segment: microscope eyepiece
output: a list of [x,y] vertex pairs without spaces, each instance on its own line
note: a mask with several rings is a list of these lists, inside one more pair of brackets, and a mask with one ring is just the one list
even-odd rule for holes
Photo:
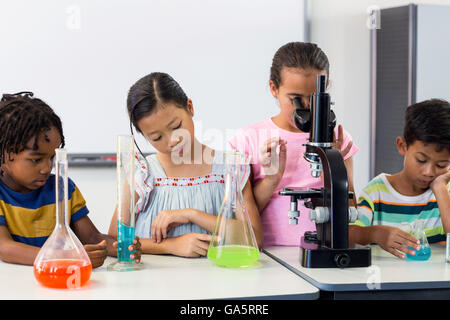
[[309,109],[305,108],[302,101],[300,97],[296,97],[292,99],[292,102],[295,108],[292,117],[294,123],[298,129],[304,132],[310,132],[311,128],[311,113]]
[[320,75],[317,77],[317,81],[316,85],[317,89],[317,93],[325,93],[326,91],[326,83],[327,79],[325,75]]

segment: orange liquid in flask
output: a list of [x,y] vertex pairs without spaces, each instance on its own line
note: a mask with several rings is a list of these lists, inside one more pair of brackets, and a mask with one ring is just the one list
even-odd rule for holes
[[34,265],[34,274],[36,279],[44,286],[54,288],[66,288],[71,289],[78,288],[86,284],[90,277],[92,270],[92,264],[89,263],[83,260],[59,259],[55,260],[46,260],[41,262],[38,266]]

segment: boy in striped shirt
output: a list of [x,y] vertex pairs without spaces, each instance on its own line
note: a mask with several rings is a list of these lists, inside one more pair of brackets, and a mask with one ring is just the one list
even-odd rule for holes
[[402,171],[391,175],[383,173],[374,178],[362,191],[358,200],[358,221],[349,227],[349,242],[364,244],[376,243],[383,249],[400,258],[405,258],[405,254],[416,254],[411,248],[419,250],[418,240],[404,230],[405,223],[411,223],[416,220],[422,220],[429,243],[445,240],[445,233],[450,233],[450,105],[446,100],[432,99],[409,106],[406,110],[405,124],[403,137],[397,137],[396,142],[399,152],[404,158],[404,165]]

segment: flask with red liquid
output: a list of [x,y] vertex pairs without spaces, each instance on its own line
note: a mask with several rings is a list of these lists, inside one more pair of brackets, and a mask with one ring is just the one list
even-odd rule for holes
[[92,264],[82,244],[70,228],[68,220],[68,196],[67,151],[64,149],[56,149],[55,168],[56,221],[55,228],[40,250],[34,262],[34,275],[38,282],[44,286],[53,288],[72,289],[79,288],[87,283],[91,275],[92,269]]

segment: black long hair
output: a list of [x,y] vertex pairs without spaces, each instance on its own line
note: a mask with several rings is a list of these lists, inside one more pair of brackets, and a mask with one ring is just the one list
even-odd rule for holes
[[[187,110],[188,100],[187,96],[179,84],[168,74],[160,72],[155,72],[147,75],[140,79],[130,88],[127,99],[127,108],[130,121],[130,130],[133,135],[133,126],[138,132],[142,133],[137,124],[139,120],[153,113],[158,107],[168,103],[172,103],[176,106]],[[137,144],[136,145],[142,156],[143,154]]]

